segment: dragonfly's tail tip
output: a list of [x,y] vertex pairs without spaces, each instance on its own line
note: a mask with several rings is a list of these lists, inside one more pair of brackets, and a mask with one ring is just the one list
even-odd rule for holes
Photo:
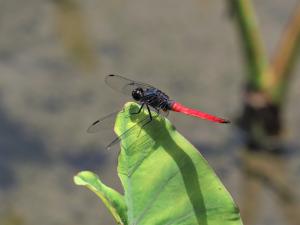
[[226,119],[224,119],[220,122],[226,124],[232,123],[231,122],[231,121]]

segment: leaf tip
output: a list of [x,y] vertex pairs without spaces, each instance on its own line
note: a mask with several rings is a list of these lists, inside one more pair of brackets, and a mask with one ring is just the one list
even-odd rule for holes
[[83,171],[79,172],[77,175],[76,174],[73,178],[74,183],[77,185],[85,185],[87,184],[87,180],[89,180],[95,178],[95,174],[93,172],[89,171]]

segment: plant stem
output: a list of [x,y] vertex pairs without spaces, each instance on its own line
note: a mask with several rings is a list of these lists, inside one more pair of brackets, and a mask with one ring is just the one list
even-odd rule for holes
[[268,63],[267,58],[258,25],[253,7],[250,0],[229,0],[233,11],[235,14],[237,20],[243,46],[248,68],[248,83],[251,87],[255,89],[259,89],[262,87],[261,83],[262,77],[267,67]]
[[292,69],[296,60],[300,46],[300,2],[295,10],[295,13],[291,17],[282,36],[277,49],[274,54],[272,60],[270,67],[270,76],[267,76],[264,83],[266,88],[270,93],[274,101],[281,102],[285,94],[285,88],[287,84],[291,74]]

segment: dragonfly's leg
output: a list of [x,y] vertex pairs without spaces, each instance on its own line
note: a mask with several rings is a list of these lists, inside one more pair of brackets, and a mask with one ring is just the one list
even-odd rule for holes
[[130,112],[130,114],[139,114],[144,106],[145,104],[146,103],[142,103],[142,104],[138,111],[136,112]]
[[142,128],[143,128],[153,120],[153,118],[149,107],[146,103],[147,110],[149,114],[149,120],[144,124],[142,126],[139,132],[138,136],[139,136],[142,130]]
[[151,112],[149,107],[146,103],[147,110],[149,114],[149,120],[144,124],[143,124],[142,128],[152,121],[153,120]]

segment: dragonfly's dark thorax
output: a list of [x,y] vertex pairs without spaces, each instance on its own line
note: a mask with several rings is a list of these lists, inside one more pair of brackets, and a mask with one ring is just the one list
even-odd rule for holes
[[165,111],[170,109],[169,106],[169,96],[157,89],[153,88],[148,88],[144,93],[144,95],[142,99],[141,98],[141,102],[145,103],[153,107],[154,108],[161,109]]

